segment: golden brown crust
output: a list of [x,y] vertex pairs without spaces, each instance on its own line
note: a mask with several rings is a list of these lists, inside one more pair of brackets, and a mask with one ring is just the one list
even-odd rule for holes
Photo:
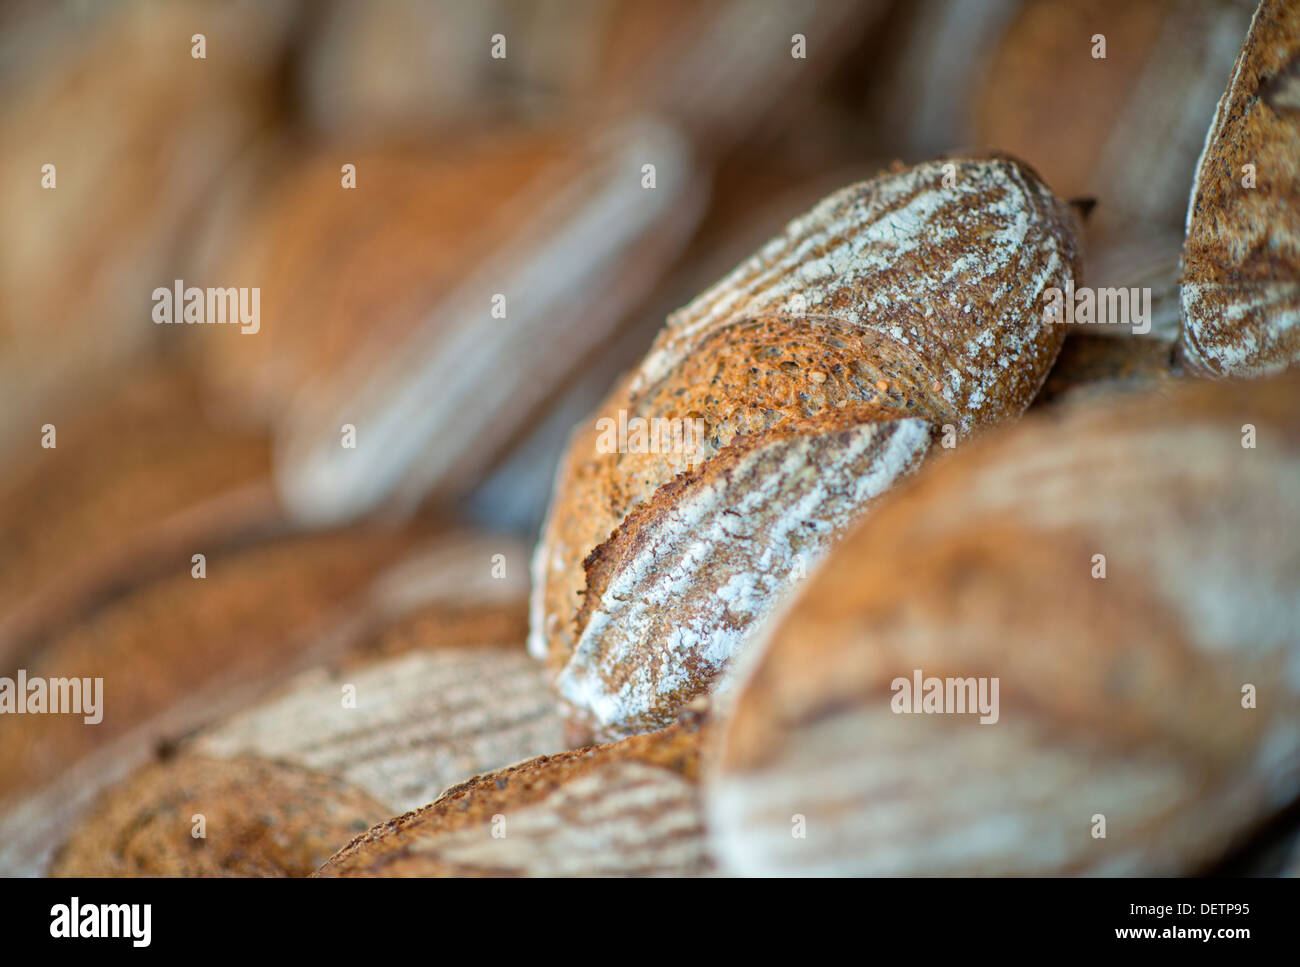
[[[475,858],[455,859],[466,833],[487,843],[494,818],[505,817],[507,839],[511,820],[532,808],[544,811],[558,807],[555,800],[582,780],[593,778],[596,787],[583,793],[594,797],[622,795],[658,778],[679,792],[685,789],[687,801],[664,802],[653,797],[630,816],[632,827],[644,827],[652,821],[657,807],[687,814],[682,827],[667,835],[667,839],[698,840],[702,833],[694,814],[693,794],[689,791],[698,781],[700,743],[709,728],[705,714],[691,714],[683,722],[661,732],[639,735],[616,743],[539,757],[495,772],[474,777],[447,790],[436,802],[385,822],[353,840],[322,866],[317,876],[436,876],[545,875],[562,871],[546,868],[547,853],[525,840],[517,853],[506,855],[480,854]],[[579,837],[568,844],[568,850],[591,854],[561,872],[572,875],[625,875],[649,872],[703,873],[706,864],[692,849],[686,866],[675,870],[635,868],[631,858],[621,870],[617,850],[609,848],[612,827],[598,822],[584,832],[584,824],[590,821],[591,810],[567,816]],[[604,817],[605,824],[628,818],[626,814]],[[650,850],[665,847],[652,841]]]
[[454,647],[473,648],[517,648],[527,635],[527,609],[525,600],[521,598],[493,604],[469,604],[441,603],[421,607],[395,624],[380,631],[349,656],[348,663],[368,662],[379,657],[389,658],[415,651]]
[[[786,420],[765,433],[740,436],[699,469],[681,474],[635,508],[586,561],[587,583],[575,630],[583,646],[580,671],[568,667],[558,681],[569,719],[597,741],[670,725],[683,705],[711,688],[727,668],[705,649],[667,647],[660,653],[636,654],[634,641],[671,642],[699,627],[711,627],[717,641],[745,632],[761,592],[774,598],[800,578],[865,502],[854,488],[886,465],[901,475],[914,469],[931,446],[934,431],[920,421],[877,403],[848,403],[809,419]],[[674,592],[662,608],[640,609],[636,603],[654,594],[653,575],[641,575],[648,555],[673,574]],[[806,502],[816,494],[822,517],[817,523],[791,519],[790,508]],[[790,573],[778,570],[769,585],[760,575],[777,550],[789,559]],[[580,697],[594,686],[616,711],[590,707]],[[767,500],[732,504],[725,496],[771,489]],[[705,557],[698,546],[719,538],[730,544]],[[747,589],[721,609],[716,599],[728,597],[731,587]],[[588,628],[593,615],[599,614],[600,629]],[[678,518],[694,522],[686,528],[675,525]],[[626,634],[630,626],[639,629],[635,638]],[[792,461],[805,470],[789,472]]]
[[[103,797],[94,815],[61,847],[50,875],[77,877],[179,876],[190,877],[293,877],[310,875],[340,843],[383,816],[386,806],[341,780],[297,766],[254,758],[220,759],[196,757],[151,765]],[[192,835],[200,827],[204,836]]]
[[[593,609],[608,588],[610,581],[645,544],[646,532],[677,503],[678,499],[693,489],[706,486],[728,476],[745,457],[774,442],[810,435],[829,434],[871,422],[885,423],[912,415],[882,403],[844,403],[836,409],[822,412],[812,418],[790,418],[762,431],[732,436],[723,450],[700,467],[682,472],[632,509],[606,540],[593,549],[583,563],[585,582],[583,604],[575,618],[575,634],[581,636]],[[905,406],[912,407],[909,399]]]
[[1285,368],[1300,358],[1300,154],[1300,111],[1292,94],[1300,66],[1300,8],[1287,0],[1262,0],[1240,52],[1206,140],[1188,210],[1182,285],[1184,327],[1181,346],[1190,366],[1212,376],[1257,375]]
[[[773,446],[769,470],[788,477],[799,467],[800,441],[830,437],[852,413],[863,433],[839,436],[844,448],[884,445],[887,421],[917,421],[966,433],[1020,413],[1038,390],[1065,333],[1042,319],[1043,291],[1079,273],[1071,216],[1028,167],[999,154],[942,160],[899,170],[837,192],[800,218],[722,281],[671,317],[640,366],[613,390],[594,415],[612,421],[699,420],[703,440],[692,452],[661,453],[629,446],[603,453],[597,419],[576,429],[557,477],[554,504],[535,558],[530,649],[549,664],[575,708],[596,699],[620,660],[625,678],[655,663],[671,671],[692,668],[692,654],[665,654],[663,641],[619,618],[616,623],[645,646],[622,659],[590,663],[599,646],[587,628],[596,609],[608,618],[608,602],[598,600],[635,553],[644,527],[669,520],[691,480],[710,487],[761,446]],[[603,736],[662,726],[667,711],[645,718],[620,697],[598,716]],[[837,512],[824,502],[846,487],[827,476],[827,495],[808,496],[807,527],[823,530]],[[749,594],[730,631],[741,642],[763,603],[776,604],[770,588]],[[682,613],[681,624],[700,618],[687,647],[724,652],[707,618]],[[719,669],[715,660],[708,675],[690,673],[682,697],[696,694]],[[916,454],[891,453],[890,474],[908,472]],[[795,567],[779,549],[765,566],[774,573]],[[621,524],[640,509],[639,524],[620,531]],[[747,487],[762,488],[752,474],[738,474]],[[826,452],[826,459],[851,464],[845,453]],[[867,442],[870,424],[881,426],[879,440]],[[713,526],[713,510],[700,506],[701,519]],[[730,453],[744,438],[753,446]],[[778,461],[777,444],[790,443]],[[774,478],[766,483],[796,492]]]
[[[36,847],[41,837],[53,837],[55,847],[71,828],[72,862],[66,849],[59,871],[68,874],[300,875],[311,871],[360,828],[339,829],[339,812],[360,803],[366,809],[364,826],[428,800],[467,774],[565,748],[562,724],[543,675],[521,647],[522,602],[423,608],[393,623],[339,660],[312,667],[257,702],[182,738],[160,742],[161,760],[110,786],[102,798],[111,805],[86,818],[74,807],[41,830],[21,825],[22,808],[5,817],[4,837],[25,837]],[[204,857],[173,828],[178,796],[212,819],[215,810],[223,843],[235,845]],[[325,844],[325,852],[304,869],[273,844],[260,856],[229,856],[273,833],[284,843]],[[516,629],[508,644],[464,637],[480,629],[492,630],[494,610]],[[82,785],[109,780],[87,769],[81,776]]]

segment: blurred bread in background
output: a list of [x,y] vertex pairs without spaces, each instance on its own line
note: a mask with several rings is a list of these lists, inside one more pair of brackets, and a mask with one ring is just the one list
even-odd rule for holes
[[9,667],[29,642],[106,594],[126,589],[163,569],[183,570],[194,552],[213,552],[232,541],[273,528],[280,517],[270,483],[270,442],[264,431],[223,424],[206,406],[193,369],[143,360],[125,366],[114,389],[81,396],[84,405],[53,426],[53,448],[33,448],[39,457],[12,467],[0,480],[0,666]]
[[[0,251],[0,288],[7,294],[0,310],[0,385],[5,386],[6,406],[0,417],[0,449],[27,458],[38,427],[67,412],[66,395],[107,384],[119,364],[146,349],[157,335],[148,319],[154,286],[169,283],[189,229],[229,162],[272,117],[277,103],[269,94],[294,7],[290,2],[242,0],[231,4],[143,1],[125,4],[51,4],[18,16],[0,68],[7,94],[0,104],[0,128],[6,148],[0,156],[0,203],[18,235]],[[206,37],[207,59],[192,58],[192,35]]]
[[[1184,385],[1167,394],[1052,408],[940,460],[892,495],[828,558],[774,628],[767,651],[749,667],[706,791],[712,838],[725,870],[744,875],[1187,875],[1209,870],[1286,809],[1300,793],[1300,638],[1300,551],[1293,538],[1300,516],[1300,429],[1294,420],[1300,375],[1253,383]],[[806,818],[808,837],[791,837],[793,814]]]

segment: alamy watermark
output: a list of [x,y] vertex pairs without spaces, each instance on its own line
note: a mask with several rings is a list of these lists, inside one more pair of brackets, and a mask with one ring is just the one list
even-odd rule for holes
[[1148,288],[1105,288],[1076,287],[1071,279],[1066,282],[1064,289],[1049,286],[1044,292],[1044,318],[1048,324],[1095,325],[1131,325],[1133,335],[1143,335],[1150,331],[1152,290]]
[[206,289],[185,286],[182,280],[177,279],[171,288],[161,286],[154,289],[152,295],[153,302],[152,319],[157,324],[185,323],[190,324],[238,324],[242,334],[256,334],[260,329],[260,288],[210,287]]
[[103,678],[56,678],[28,677],[25,669],[18,669],[16,678],[0,677],[0,714],[67,714],[82,715],[85,724],[96,725],[103,720]]
[[616,417],[602,417],[597,420],[597,452],[602,453],[648,453],[684,456],[692,464],[703,456],[702,447],[706,432],[705,420],[697,418],[659,418],[629,417],[626,410],[620,409]]
[[995,724],[999,718],[999,679],[984,677],[952,678],[924,677],[921,669],[915,669],[911,679],[900,677],[893,680],[890,687],[894,694],[890,702],[892,711],[896,714],[980,714],[980,724]]
[[149,947],[151,941],[151,903],[116,904],[81,903],[79,896],[72,896],[68,904],[57,904],[51,907],[50,937],[58,939],[130,939],[135,948]]

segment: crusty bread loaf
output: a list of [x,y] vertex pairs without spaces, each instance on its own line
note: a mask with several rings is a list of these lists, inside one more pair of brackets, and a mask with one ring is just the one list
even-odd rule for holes
[[[204,731],[186,744],[192,754],[227,757],[252,756],[298,764],[344,778],[387,805],[387,815],[421,806],[466,777],[539,755],[562,751],[565,747],[559,715],[543,674],[528,658],[519,637],[509,641],[465,641],[457,643],[404,622],[403,647],[416,649],[357,658],[335,669],[310,671],[268,700]],[[345,686],[356,696],[355,709],[341,700]]]
[[[429,525],[399,531],[339,532],[277,540],[208,558],[206,579],[196,580],[187,569],[149,584],[89,614],[22,660],[28,678],[103,678],[100,723],[91,725],[77,715],[7,715],[0,745],[0,872],[41,873],[50,849],[60,841],[102,787],[117,781],[148,759],[156,748],[207,724],[226,719],[303,670],[351,653],[377,658],[400,655],[410,648],[517,643],[523,634],[526,562],[523,547],[513,539],[436,529]],[[222,755],[238,755],[246,746],[237,743]],[[342,729],[365,716],[345,719]]]
[[[291,516],[317,525],[348,521],[387,502],[407,510],[428,497],[451,498],[463,493],[563,382],[651,287],[685,241],[701,211],[702,187],[689,145],[673,127],[639,117],[597,131],[583,125],[476,132],[435,144],[326,147],[286,168],[247,235],[235,235],[212,273],[229,281],[257,281],[262,289],[261,330],[247,334],[194,326],[217,395],[233,407],[275,422],[275,481]],[[342,186],[344,163],[355,165],[355,188]],[[642,166],[654,165],[653,184]]]
[[1290,0],[1262,0],[1236,61],[1205,142],[1188,208],[1181,293],[1184,322],[1181,346],[1189,366],[1211,376],[1251,376],[1278,371],[1300,360],[1300,6]]
[[233,675],[245,681],[255,680],[301,649],[326,628],[326,620],[349,606],[348,597],[361,595],[376,572],[412,543],[405,535],[381,532],[375,534],[341,533],[283,540],[208,559],[206,579],[194,579],[187,558],[180,558],[172,573],[88,614],[48,641],[42,641],[14,662],[31,676],[104,679],[104,720],[90,728],[76,715],[23,715],[8,720],[0,747],[0,797],[35,787],[92,750],[125,735],[195,691]]
[[664,731],[536,759],[473,778],[447,790],[437,801],[375,827],[343,848],[320,869],[319,876],[685,876],[706,874],[713,868],[705,848],[698,796],[699,746],[709,727],[703,710]]
[[386,807],[339,778],[293,765],[260,759],[209,759],[196,756],[151,765],[105,797],[94,815],[60,848],[51,876],[95,877],[114,876],[307,876],[343,841],[372,824],[383,813]]
[[[107,792],[93,814],[76,828],[53,867],[60,875],[307,875],[351,838],[391,815],[423,805],[464,777],[564,748],[562,723],[541,670],[528,658],[519,635],[518,608],[482,605],[460,609],[461,627],[449,633],[440,606],[401,620],[342,662],[306,672],[263,701],[183,740],[163,761],[149,765]],[[496,613],[515,625],[512,640],[467,639],[466,610],[477,613],[483,625]],[[205,815],[205,841],[193,842],[191,815]]]
[[[665,727],[683,703],[708,688],[796,580],[876,496],[917,465],[945,425],[957,436],[1021,413],[1037,392],[1065,333],[1044,320],[1043,292],[1076,276],[1077,266],[1070,216],[1030,169],[1006,157],[935,161],[842,189],[797,220],[733,273],[672,317],[640,366],[614,389],[589,423],[578,426],[557,476],[552,506],[535,556],[529,649],[549,663],[577,725],[600,738]],[[664,448],[610,442],[597,417],[612,420],[701,420],[700,440]]]
[[[1255,383],[1186,385],[1167,395],[1048,410],[999,435],[971,444],[891,495],[829,558],[781,620],[739,691],[714,772],[706,785],[711,835],[727,871],[752,874],[1185,874],[1203,869],[1300,794],[1300,510],[1300,376]],[[917,675],[940,681],[938,710],[961,713],[946,680],[982,680],[994,714],[925,714],[933,705],[903,706]],[[1245,424],[1253,426],[1255,448],[1243,448]]]

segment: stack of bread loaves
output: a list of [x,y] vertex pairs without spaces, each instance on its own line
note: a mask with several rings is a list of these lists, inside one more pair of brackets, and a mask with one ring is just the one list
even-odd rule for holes
[[[416,130],[462,110],[462,96],[422,103],[422,77],[371,77],[351,31],[417,60],[424,48],[369,8],[328,7],[295,69],[313,126],[337,136],[360,114],[374,114],[374,141],[278,145],[265,156],[281,176],[205,240],[212,269],[266,283],[260,337],[195,329],[179,367],[140,368],[103,411],[58,429],[67,447],[0,481],[6,538],[0,545],[0,674],[104,686],[92,716],[15,715],[0,738],[0,873],[131,876],[1181,875],[1293,863],[1300,799],[1300,237],[1300,5],[1263,0],[1253,17],[1230,0],[1095,4],[1114,65],[1077,43],[1091,15],[1066,0],[897,5],[887,29],[930,24],[954,43],[977,8],[995,71],[973,85],[983,129],[1028,158],[979,149],[888,169],[828,194],[636,345],[630,315],[661,325],[642,297],[699,290],[704,265],[738,256],[705,180],[750,158],[718,159],[759,123],[769,91],[792,89],[797,64],[750,88],[747,52],[803,16],[820,51],[848,46],[826,34],[885,5],[717,3],[621,6],[605,30],[654,52],[620,66],[593,116],[427,137]],[[563,449],[529,571],[527,543],[454,521],[493,470],[531,463],[530,490]],[[1158,329],[1133,339],[1068,327],[1056,308],[1089,288],[1094,265],[1158,292]],[[597,83],[580,64],[565,78],[543,31],[493,84],[543,73],[560,93]],[[1086,143],[1044,144],[1036,122],[1077,100]],[[415,22],[481,21],[482,11],[401,3]],[[244,424],[191,419],[201,397]],[[1152,84],[1151,52],[1186,41]],[[1102,214],[1048,187],[1096,191]],[[982,53],[969,51],[940,78],[975,72]],[[1133,132],[1160,121],[1148,144],[1126,155]],[[565,446],[521,448],[571,425]],[[918,144],[943,130],[918,117]],[[1104,251],[1085,264],[1084,238]]]

